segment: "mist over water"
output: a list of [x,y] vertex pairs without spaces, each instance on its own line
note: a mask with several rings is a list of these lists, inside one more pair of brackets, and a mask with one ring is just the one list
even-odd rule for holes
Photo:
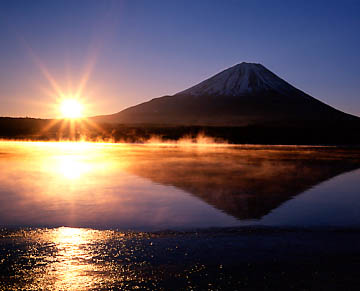
[[[149,231],[172,229],[188,229],[237,226],[251,224],[295,225],[300,226],[315,225],[360,226],[360,219],[356,211],[346,211],[347,215],[337,215],[339,210],[353,209],[359,205],[357,197],[350,192],[348,185],[355,185],[360,163],[358,153],[329,147],[307,147],[235,146],[206,143],[187,143],[159,144],[155,141],[148,144],[140,145],[95,143],[1,142],[0,165],[2,169],[0,176],[0,224],[4,227],[56,227],[60,226]],[[327,220],[318,216],[325,215],[320,211],[313,213],[311,222],[306,214],[311,206],[292,199],[310,191],[310,197],[317,197],[330,179],[342,174],[346,176],[335,181],[337,192],[328,187],[323,199],[327,200],[327,215],[343,219]],[[289,214],[277,217],[277,211],[284,211],[283,207],[290,207]],[[349,198],[342,208],[338,208],[337,199],[344,201],[344,196]],[[296,219],[291,218],[295,213],[299,214]],[[343,193],[341,198],[336,193]]]

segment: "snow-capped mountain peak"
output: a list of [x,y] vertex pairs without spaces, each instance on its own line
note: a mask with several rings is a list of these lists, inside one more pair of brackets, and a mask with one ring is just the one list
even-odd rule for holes
[[221,95],[224,96],[239,96],[255,94],[264,91],[271,91],[281,93],[285,95],[288,95],[293,92],[298,90],[260,64],[243,62],[221,72],[198,84],[190,88],[175,94],[178,95],[206,96],[208,95],[215,96]]

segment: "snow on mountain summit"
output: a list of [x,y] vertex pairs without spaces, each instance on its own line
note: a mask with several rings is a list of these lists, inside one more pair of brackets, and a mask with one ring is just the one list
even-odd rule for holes
[[243,62],[221,72],[194,86],[178,93],[175,95],[181,95],[204,96],[209,95],[235,96],[250,95],[265,91],[271,91],[280,93],[286,95],[294,95],[291,93],[298,93],[298,90],[260,64]]

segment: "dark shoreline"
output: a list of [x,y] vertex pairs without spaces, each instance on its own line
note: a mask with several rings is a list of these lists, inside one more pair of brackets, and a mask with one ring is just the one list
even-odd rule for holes
[[49,141],[72,140],[104,141],[138,143],[144,142],[154,138],[164,141],[177,141],[185,138],[195,142],[200,137],[206,137],[211,139],[215,142],[226,142],[232,144],[264,144],[273,145],[277,144],[290,145],[360,145],[360,123],[345,121],[321,122],[317,121],[302,123],[297,122],[257,124],[238,126],[207,126],[152,124],[126,124],[96,123],[91,118],[80,121],[45,119],[0,117],[0,139]]

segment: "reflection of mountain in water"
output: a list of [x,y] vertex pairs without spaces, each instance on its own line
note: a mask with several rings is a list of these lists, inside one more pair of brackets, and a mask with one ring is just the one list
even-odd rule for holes
[[249,150],[241,149],[205,151],[186,151],[178,149],[153,151],[151,166],[147,157],[142,162],[140,158],[127,169],[134,174],[150,179],[154,182],[174,186],[192,194],[221,210],[240,219],[253,219],[260,218],[279,206],[284,202],[318,184],[342,173],[356,169],[360,167],[360,153],[347,150],[324,148],[309,148],[298,150],[287,148],[260,148]]

